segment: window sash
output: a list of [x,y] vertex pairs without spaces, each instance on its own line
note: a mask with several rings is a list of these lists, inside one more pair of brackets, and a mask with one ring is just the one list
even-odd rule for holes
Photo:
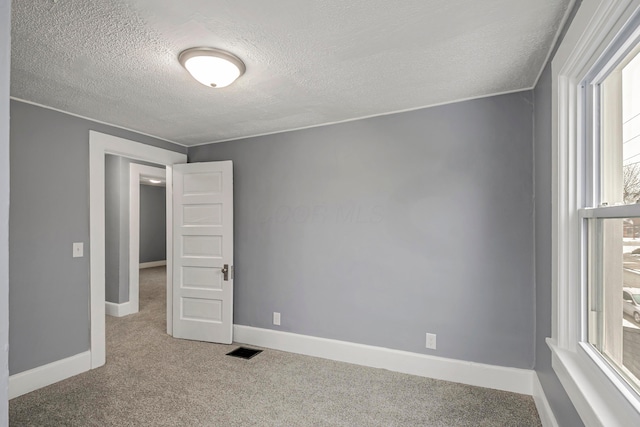
[[[615,219],[623,219],[616,216],[600,216],[585,218],[582,222],[585,231],[583,241],[586,250],[584,254],[584,297],[582,308],[587,321],[583,323],[582,338],[579,343],[582,348],[589,351],[587,353],[607,375],[611,379],[615,378],[618,387],[623,388],[628,399],[640,405],[640,385],[632,377],[638,378],[622,363],[622,355],[619,355],[620,360],[616,361],[605,350],[607,343],[603,334],[607,328],[605,322],[608,318],[606,314],[605,290],[601,285],[602,278],[606,267],[604,263],[604,254],[602,250],[604,227],[604,220]],[[640,212],[640,206],[636,206],[637,212]],[[625,291],[619,289],[620,296]]]
[[609,218],[613,219],[618,218],[640,217],[640,204],[635,204],[633,205],[625,205],[605,206],[589,208],[583,208],[578,210],[579,217],[582,219],[601,218],[605,219]]

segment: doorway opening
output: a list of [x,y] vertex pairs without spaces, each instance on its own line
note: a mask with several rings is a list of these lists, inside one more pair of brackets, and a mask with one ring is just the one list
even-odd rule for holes
[[[135,142],[105,134],[90,131],[90,142],[90,320],[91,324],[90,331],[91,339],[90,356],[92,369],[104,365],[106,360],[105,303],[105,157],[108,153],[133,159],[166,166],[167,180],[167,199],[172,198],[171,187],[172,165],[179,163],[186,163],[187,155]],[[171,258],[168,256],[167,275],[167,301],[171,301],[172,291],[172,271]],[[167,302],[167,330],[171,330],[172,311],[171,304]],[[170,232],[171,227],[167,228],[167,247],[169,252],[173,242]],[[167,222],[171,223],[171,210],[167,214]]]
[[[156,304],[167,297],[165,287],[158,288],[156,292],[150,292],[159,287],[153,284],[166,284],[166,269],[167,257],[166,236],[167,227],[171,226],[166,220],[167,203],[166,196],[166,175],[164,169],[159,169],[160,175],[151,175],[151,171],[147,174],[137,174],[139,183],[132,179],[130,210],[130,272],[129,276],[130,292],[130,299],[135,302],[139,310],[157,305],[158,316],[163,327],[166,331],[166,304]],[[130,171],[132,176],[141,168],[133,164]],[[145,304],[140,303],[143,294]],[[136,189],[139,194],[135,195]],[[136,195],[138,204],[135,202]],[[141,286],[145,287],[144,292]]]
[[108,154],[105,158],[105,255],[106,315],[121,317],[139,312],[139,264],[143,262],[143,267],[166,265],[166,211],[167,207],[166,194],[166,173],[164,168],[139,163],[135,160],[119,156]]

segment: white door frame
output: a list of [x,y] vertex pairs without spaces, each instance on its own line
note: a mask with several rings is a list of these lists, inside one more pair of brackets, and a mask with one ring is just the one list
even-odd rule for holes
[[[166,177],[166,170],[160,168],[134,163],[130,163],[129,210],[129,292],[130,314],[139,312],[139,269],[140,225],[140,180],[141,176],[159,179],[165,181]],[[164,222],[167,233],[166,238],[167,242],[172,240],[172,227],[167,226],[168,222]],[[167,196],[171,194],[167,191]],[[167,327],[169,332],[169,323]],[[168,300],[166,305],[169,306]]]
[[[104,365],[106,361],[105,310],[105,154],[112,154],[167,166],[167,204],[173,198],[169,196],[171,181],[171,165],[178,163],[187,163],[187,155],[93,131],[90,131],[89,139],[90,157],[89,161],[90,173],[90,323],[90,347],[91,369]],[[173,289],[170,284],[172,275],[171,264],[169,256],[167,268],[167,289]],[[168,238],[167,246],[172,245]],[[167,221],[172,221],[168,215]]]

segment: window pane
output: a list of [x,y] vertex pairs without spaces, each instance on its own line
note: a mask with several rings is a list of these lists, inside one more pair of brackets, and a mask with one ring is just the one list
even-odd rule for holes
[[591,219],[589,225],[589,267],[589,341],[636,390],[640,391],[640,218],[627,218],[623,219]]
[[632,204],[640,202],[640,57],[634,50],[607,78],[601,85],[601,123],[602,141],[600,161],[601,172],[601,203],[613,204]]

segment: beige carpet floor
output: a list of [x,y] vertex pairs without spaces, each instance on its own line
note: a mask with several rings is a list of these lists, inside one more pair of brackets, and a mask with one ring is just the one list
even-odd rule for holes
[[248,361],[224,355],[237,347],[174,339],[165,334],[165,271],[162,267],[140,270],[140,312],[123,318],[107,317],[107,365],[10,401],[10,426],[457,426],[541,426],[533,400],[529,396],[469,386],[271,350],[266,350]]

